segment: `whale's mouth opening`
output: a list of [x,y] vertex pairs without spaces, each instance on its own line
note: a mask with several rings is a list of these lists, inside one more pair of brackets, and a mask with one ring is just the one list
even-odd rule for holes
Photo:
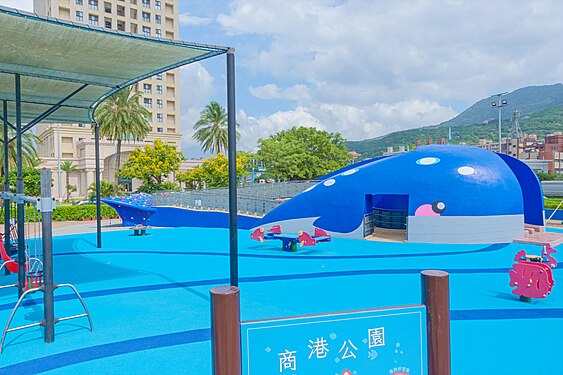
[[366,194],[365,198],[364,229],[364,238],[375,240],[386,240],[403,241],[407,239],[407,223],[409,195],[395,194]]

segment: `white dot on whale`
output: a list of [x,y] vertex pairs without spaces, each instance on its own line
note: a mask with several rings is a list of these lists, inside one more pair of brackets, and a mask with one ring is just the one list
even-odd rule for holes
[[352,169],[345,171],[341,173],[342,176],[346,176],[351,175],[359,171],[359,169],[357,168],[353,168],[355,169]]
[[324,180],[323,185],[328,187],[334,185],[336,181],[334,179],[330,179],[325,181]]
[[440,159],[436,157],[427,157],[416,160],[418,161],[415,162],[420,165],[432,165],[437,163],[440,162]]
[[464,166],[457,169],[457,172],[462,175],[470,175],[474,174],[475,170],[474,168],[468,166]]

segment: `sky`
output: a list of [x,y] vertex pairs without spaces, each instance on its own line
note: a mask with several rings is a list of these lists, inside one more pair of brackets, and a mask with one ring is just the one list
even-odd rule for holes
[[[535,0],[434,0],[179,0],[180,40],[234,47],[236,51],[236,95],[237,121],[241,135],[237,150],[256,150],[258,139],[295,126],[311,126],[331,132],[339,132],[350,141],[376,137],[396,131],[439,123],[455,116],[479,100],[500,92],[511,91],[527,86],[553,84],[563,81],[563,1]],[[180,92],[182,148],[186,157],[198,157],[203,155],[198,144],[192,140],[193,126],[206,105],[215,100],[226,108],[226,60],[224,55],[182,67]],[[0,0],[0,4],[32,11],[32,0]]]

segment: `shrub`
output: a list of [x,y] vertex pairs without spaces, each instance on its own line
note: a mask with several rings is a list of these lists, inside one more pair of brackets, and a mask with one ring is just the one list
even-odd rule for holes
[[[57,207],[57,209],[53,211],[53,221],[77,221],[85,219],[96,219],[96,205],[92,204],[87,204],[80,206],[63,206]],[[116,211],[112,207],[105,205],[101,205],[101,216],[104,217],[117,218],[118,216]]]
[[[57,206],[53,213],[53,221],[79,221],[85,219],[96,219],[96,206],[92,204],[88,205],[78,206]],[[25,211],[26,215],[26,221],[32,222],[36,219],[38,221],[42,218],[39,212],[34,213],[35,209],[34,207],[26,207]],[[101,205],[101,217],[118,218],[117,212],[112,208],[106,205]],[[2,209],[0,213],[0,223],[4,224],[4,213]],[[14,209],[10,215],[14,219],[17,215]]]
[[[563,199],[563,198],[545,198],[544,205],[546,209],[556,209]],[[562,205],[558,208],[561,210],[563,209],[563,205]]]

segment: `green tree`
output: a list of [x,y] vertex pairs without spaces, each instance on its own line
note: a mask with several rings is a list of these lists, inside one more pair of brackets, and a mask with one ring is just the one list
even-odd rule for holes
[[[65,189],[67,194],[66,201],[69,202],[71,193],[77,190],[76,186],[72,185],[70,185],[70,174],[75,171],[77,169],[73,162],[69,160],[65,160],[60,166],[61,170],[66,173],[65,174]],[[74,190],[69,187],[73,186]]]
[[340,133],[330,133],[313,128],[301,127],[295,127],[282,131],[265,139],[258,139],[259,149],[256,156],[264,162],[268,175],[280,180],[291,180],[314,179],[347,165],[349,158],[345,142]]
[[151,181],[150,183],[144,184],[138,188],[137,192],[152,193],[158,191],[181,191],[181,187],[177,184],[171,181],[164,181],[160,183],[156,183]]
[[243,172],[236,171],[238,176],[243,178],[242,184],[245,185],[247,181],[246,177],[252,175],[252,171],[253,169],[257,170],[259,166],[258,163],[256,154],[250,152],[244,151],[237,151],[237,162],[240,157],[244,157]]
[[[39,197],[41,193],[40,188],[40,171],[37,169],[32,167],[22,168],[22,175],[24,183],[24,194],[30,196]],[[9,175],[10,187],[11,191],[15,193],[16,190],[17,172],[16,170],[10,170]]]
[[123,140],[141,141],[151,131],[151,127],[146,119],[151,117],[151,113],[140,104],[141,92],[132,92],[132,87],[130,86],[114,94],[102,103],[96,112],[96,119],[99,125],[99,132],[100,136],[117,141],[116,160],[116,170],[114,180],[114,195],[117,195],[118,183],[118,177],[121,165],[121,146]]
[[[102,180],[100,182],[100,194],[101,198],[108,197],[109,197],[113,194],[114,190],[114,186],[110,181]],[[90,200],[94,199],[96,195],[96,184],[97,183],[93,182],[89,185],[88,190],[88,196]],[[122,193],[123,191],[123,187],[119,185],[118,189],[118,193]]]
[[[200,143],[204,152],[210,151],[212,153],[217,153],[226,152],[228,148],[228,115],[224,108],[216,101],[212,101],[200,114],[200,118],[192,128],[196,131],[192,138]],[[241,137],[237,130],[237,140]]]
[[[217,156],[212,156],[208,159],[204,159],[201,165],[191,170],[177,173],[177,180],[186,184],[186,187],[190,189],[200,189],[204,187],[212,188],[228,186],[228,180],[229,176],[228,171],[228,158],[220,152]],[[245,155],[238,155],[236,161],[237,177],[244,177],[245,173],[245,166],[247,163],[247,159]]]
[[169,174],[178,170],[181,163],[184,158],[181,153],[177,151],[175,147],[164,143],[160,139],[156,139],[153,146],[148,145],[143,148],[134,149],[119,175],[124,178],[136,178],[141,180],[145,186],[152,186],[162,184],[164,178]]
[[[36,167],[41,163],[37,155],[36,146],[40,142],[38,137],[30,132],[22,134],[22,164],[23,168],[29,168]],[[15,170],[16,168],[16,159],[17,153],[16,140],[10,142],[8,148],[8,162],[10,171]],[[5,173],[4,168],[4,159],[3,144],[0,148],[0,168],[1,174],[3,177]],[[8,135],[10,140],[15,136],[15,132],[10,128]],[[0,133],[0,139],[4,142],[3,133]]]
[[67,196],[67,203],[70,199],[70,195],[74,192],[78,191],[78,187],[75,185],[70,185],[70,184],[66,186]]
[[557,180],[558,178],[558,176],[556,174],[543,172],[539,171],[534,171],[540,181],[548,181]]

